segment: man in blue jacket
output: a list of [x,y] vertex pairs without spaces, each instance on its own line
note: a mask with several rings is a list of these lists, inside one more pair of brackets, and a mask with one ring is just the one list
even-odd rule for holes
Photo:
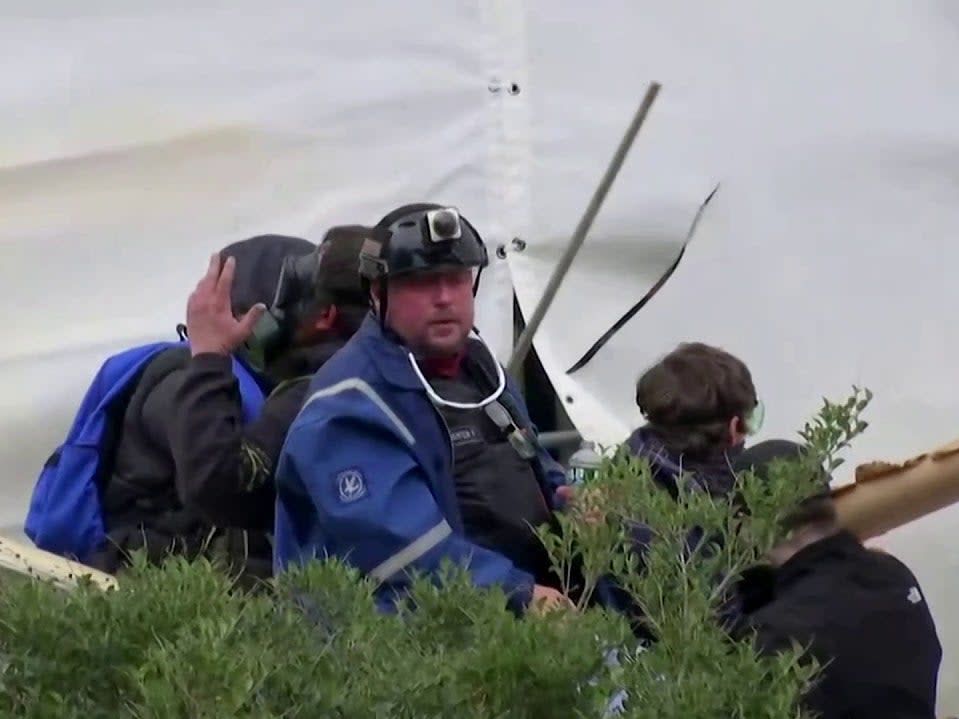
[[373,310],[353,339],[314,376],[304,407],[291,428],[278,464],[275,557],[278,572],[291,563],[329,556],[344,559],[380,583],[379,597],[387,608],[408,586],[412,572],[435,576],[445,558],[467,568],[477,586],[500,586],[517,612],[531,605],[554,607],[566,602],[557,590],[543,584],[551,579],[548,556],[530,527],[549,523],[566,484],[562,470],[539,445],[523,402],[491,352],[478,337],[473,337],[474,299],[481,270],[489,263],[485,245],[474,227],[453,208],[418,203],[388,213],[372,230],[361,252],[360,273],[369,291]]

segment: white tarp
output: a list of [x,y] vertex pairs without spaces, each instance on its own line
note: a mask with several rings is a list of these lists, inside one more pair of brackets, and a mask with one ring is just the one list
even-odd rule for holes
[[[0,8],[0,284],[7,294],[0,318],[9,335],[0,352],[2,525],[20,525],[37,468],[63,434],[92,372],[109,350],[170,335],[210,250],[245,236],[269,231],[318,237],[332,223],[372,222],[395,204],[426,199],[458,204],[484,233],[494,258],[481,295],[480,326],[504,360],[511,344],[511,279],[528,314],[649,80],[662,81],[664,89],[536,343],[541,357],[578,428],[597,439],[618,440],[637,422],[631,387],[642,368],[682,339],[706,340],[738,353],[752,368],[768,408],[766,436],[788,434],[818,408],[820,395],[842,396],[853,382],[876,390],[871,427],[851,458],[905,455],[956,436],[959,389],[952,380],[951,268],[959,256],[951,237],[959,228],[958,7],[934,0],[773,3],[745,0],[735,3],[483,0],[331,3],[165,2],[20,0]],[[959,708],[959,624],[949,614],[959,593],[953,512],[943,512],[890,536],[886,544],[914,568],[928,593],[948,652],[941,679],[944,709]],[[672,281],[581,371],[568,378],[564,372],[651,284],[676,253],[700,205],[718,183],[691,247]],[[509,247],[508,262],[495,256],[500,244]]]
[[[51,0],[0,9],[0,237],[3,250],[0,283],[7,295],[0,316],[9,338],[0,349],[0,374],[5,410],[0,420],[0,464],[7,479],[0,525],[21,524],[29,490],[39,467],[64,432],[93,371],[109,351],[149,339],[174,337],[190,290],[202,274],[211,251],[240,238],[266,232],[298,234],[317,240],[332,223],[372,223],[393,206],[426,198],[460,204],[493,247],[504,241],[495,151],[501,138],[497,107],[509,95],[488,90],[499,52],[494,17],[476,3],[414,3],[364,2],[348,6],[290,2],[266,6],[259,2],[133,3],[117,0],[68,5]],[[512,340],[512,300],[507,263],[495,256],[484,281],[479,321],[491,343],[504,355]]]
[[[632,396],[640,371],[682,340],[703,340],[731,350],[750,365],[768,410],[764,436],[791,436],[819,408],[822,395],[843,399],[855,383],[875,390],[869,429],[848,455],[850,460],[905,457],[959,436],[959,383],[955,381],[959,334],[954,328],[955,279],[952,268],[959,264],[959,44],[959,4],[910,0],[784,3],[621,2],[600,0],[586,4],[528,2],[526,60],[529,213],[526,249],[509,257],[523,311],[528,315],[649,81],[658,80],[664,87],[610,197],[543,325],[536,348],[571,417],[585,435],[617,442],[640,421]],[[955,712],[959,704],[959,625],[951,614],[959,596],[959,552],[955,551],[957,510],[951,508],[890,534],[880,543],[906,561],[918,575],[933,609],[947,653],[940,679],[943,708]],[[683,261],[663,290],[578,373],[564,374],[606,329],[637,301],[675,256],[701,203],[719,183]]]

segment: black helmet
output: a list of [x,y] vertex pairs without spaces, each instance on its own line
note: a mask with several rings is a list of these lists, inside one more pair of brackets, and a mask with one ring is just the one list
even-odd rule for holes
[[233,256],[236,262],[234,279],[231,291],[231,304],[234,315],[241,316],[258,303],[269,305],[274,297],[278,281],[289,258],[307,256],[316,251],[316,245],[308,240],[296,237],[269,234],[252,237],[226,246],[219,252],[222,259]]
[[304,253],[294,246],[282,260],[277,278],[273,279],[272,300],[242,347],[242,352],[250,364],[260,369],[291,347],[296,329],[315,307],[330,305],[354,305],[365,304],[365,298],[357,272],[357,263],[360,247],[369,236],[372,229],[358,225],[332,227],[317,246],[307,243],[312,251]]
[[488,263],[488,255],[482,239],[477,231],[455,208],[426,203],[406,205],[390,212],[377,223],[370,241],[365,244],[360,253],[360,275],[366,280],[384,279],[404,274],[455,268],[484,268]]

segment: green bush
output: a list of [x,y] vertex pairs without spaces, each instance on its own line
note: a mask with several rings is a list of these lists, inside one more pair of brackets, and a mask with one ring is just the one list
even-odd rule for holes
[[[602,717],[627,694],[620,715],[664,719],[801,717],[798,698],[817,670],[797,651],[771,659],[757,657],[749,642],[731,642],[715,619],[737,572],[759,560],[777,537],[777,522],[791,505],[811,492],[817,465],[834,466],[837,454],[865,425],[858,419],[870,396],[857,392],[847,403],[826,405],[802,433],[812,452],[802,460],[777,464],[767,482],[743,475],[738,490],[750,513],[734,515],[726,503],[682,491],[679,503],[651,485],[646,465],[619,452],[609,458],[579,508],[562,517],[560,535],[545,539],[559,569],[580,566],[586,591],[577,610],[518,618],[506,610],[503,593],[473,589],[462,572],[447,567],[441,589],[423,579],[416,581],[409,605],[395,615],[378,614],[373,599],[374,584],[340,562],[318,562],[279,577],[267,590],[244,594],[223,572],[205,561],[172,560],[152,568],[140,557],[115,590],[104,592],[87,585],[69,593],[37,581],[4,581],[0,589],[0,716],[69,719],[137,717],[153,719],[233,717],[298,719],[384,717],[397,718]],[[642,609],[658,641],[648,646],[637,641],[624,617],[587,606],[591,588],[611,574]],[[656,534],[641,571],[627,538],[625,520],[642,520]],[[687,531],[697,525],[723,542],[686,552]]]

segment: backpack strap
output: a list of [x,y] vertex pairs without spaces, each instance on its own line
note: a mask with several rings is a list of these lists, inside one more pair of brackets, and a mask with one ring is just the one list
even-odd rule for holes
[[528,461],[532,461],[537,455],[537,446],[534,433],[528,428],[522,427],[516,420],[514,414],[509,412],[504,404],[497,400],[487,405],[484,410],[489,419],[506,435],[508,441],[519,456]]
[[267,395],[265,378],[253,369],[238,355],[232,355],[233,373],[237,380],[241,397],[241,410],[243,422],[247,423],[259,415],[261,411]]
[[[489,419],[506,435],[507,439],[516,452],[524,459],[530,462],[535,462],[541,447],[537,436],[530,422],[508,389],[495,400],[487,405],[484,410]],[[464,371],[486,391],[490,391],[497,386],[493,370],[484,359],[485,354],[468,351],[464,363]]]

